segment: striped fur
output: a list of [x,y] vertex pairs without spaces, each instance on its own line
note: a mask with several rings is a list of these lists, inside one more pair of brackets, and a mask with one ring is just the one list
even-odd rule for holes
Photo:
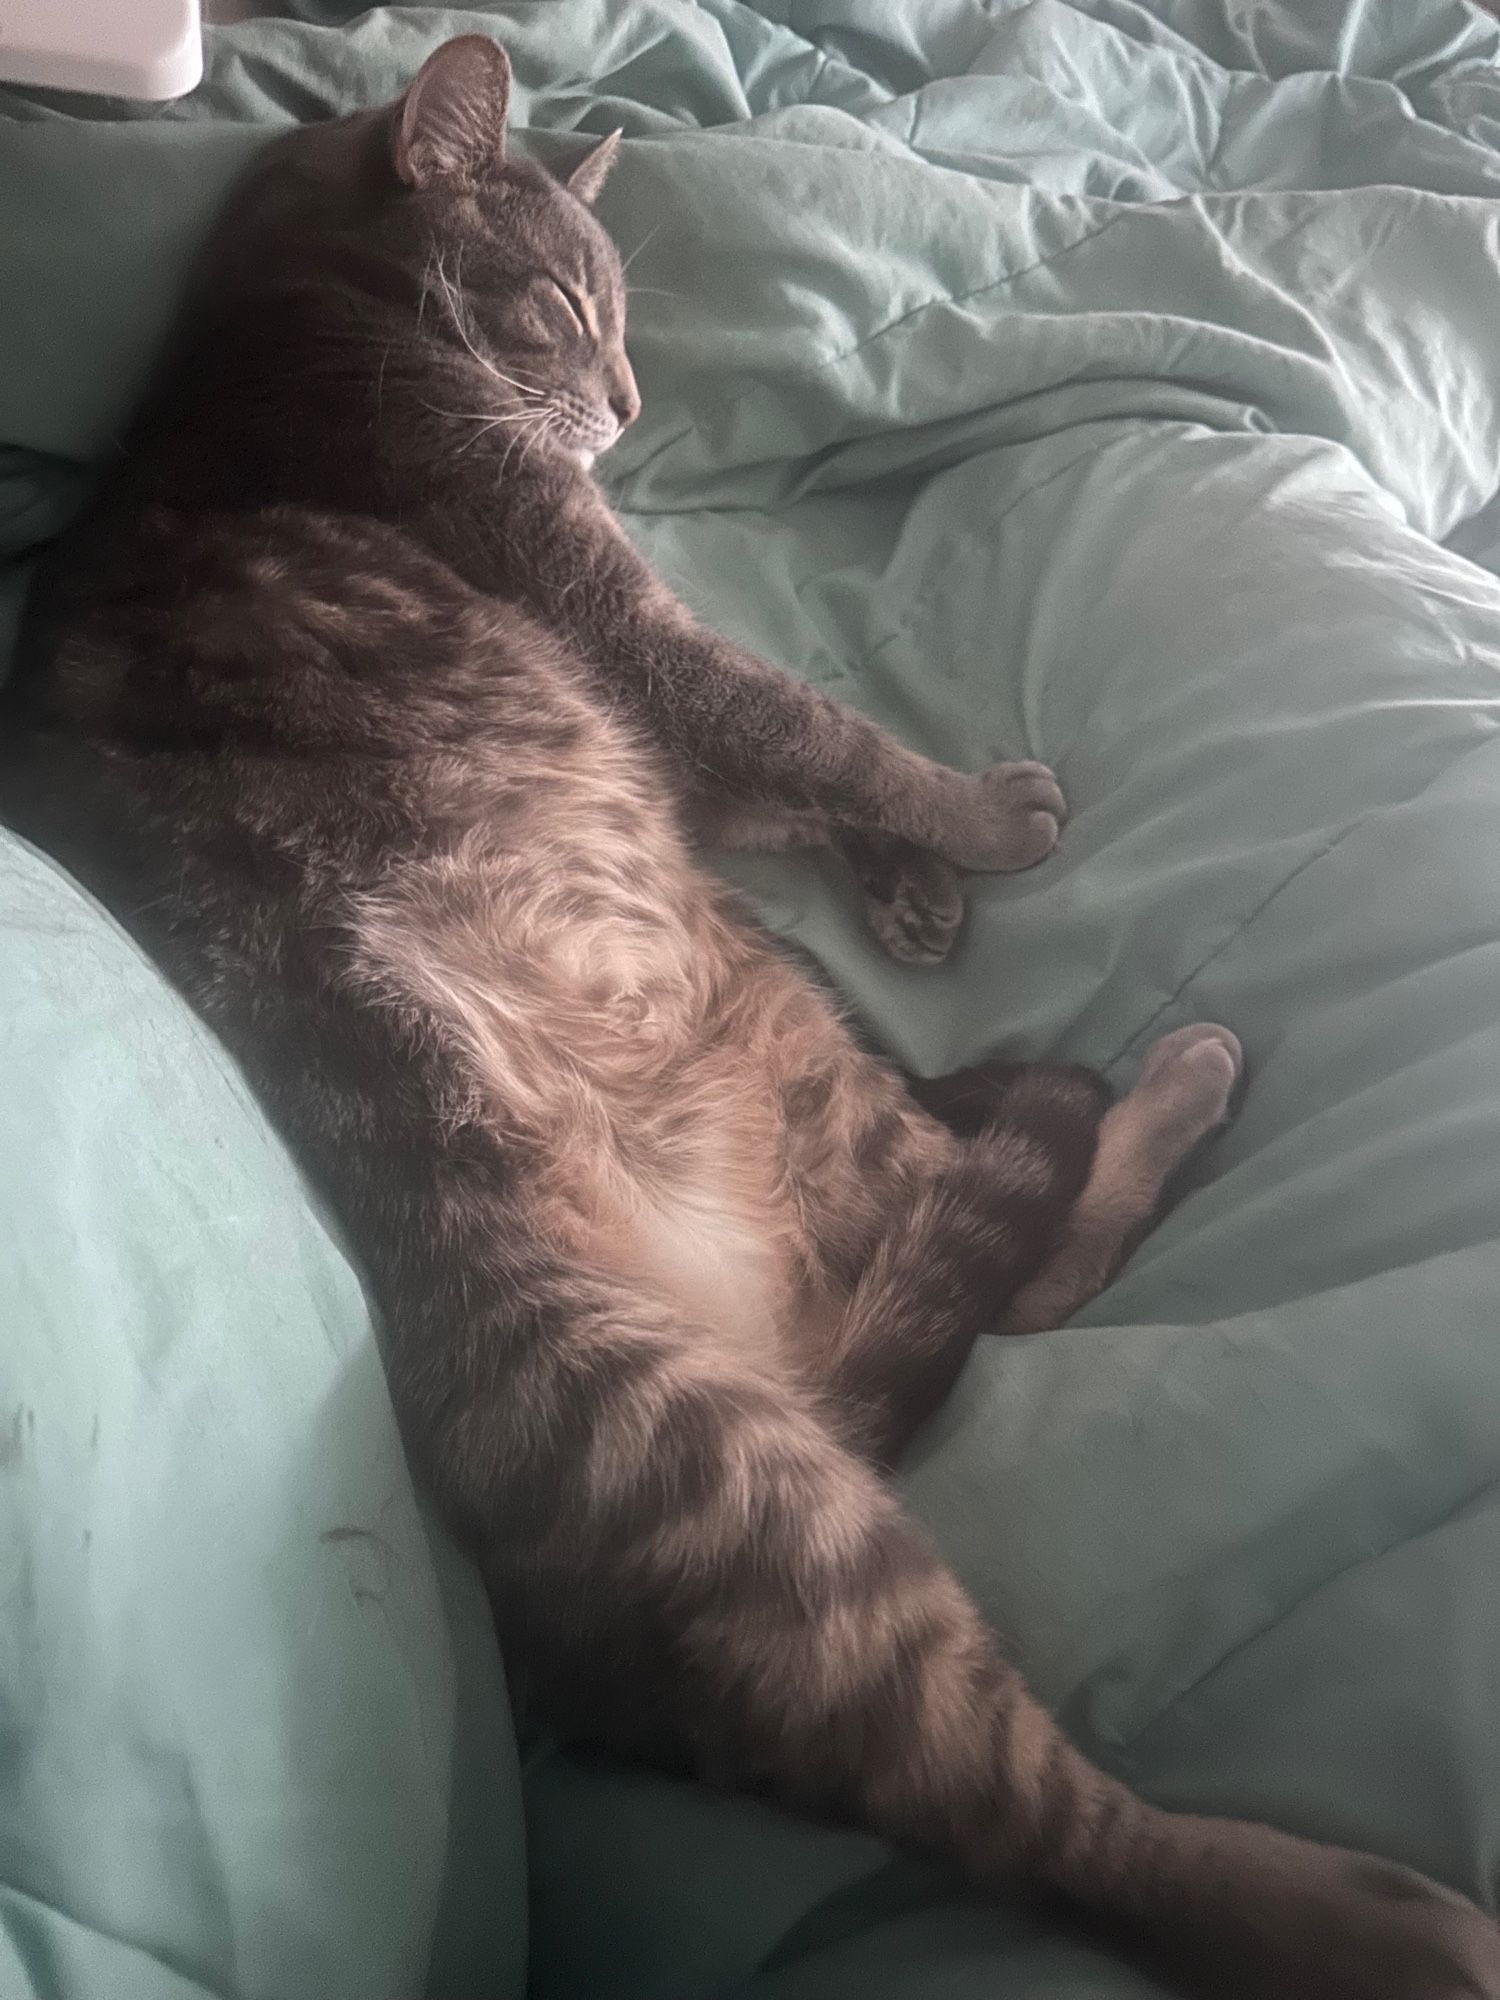
[[[1051,847],[1063,812],[1051,774],[1023,763],[975,778],[944,771],[700,627],[628,549],[582,462],[631,403],[618,261],[579,198],[503,155],[504,59],[471,37],[438,54],[403,105],[282,142],[237,202],[211,255],[197,323],[112,495],[62,558],[33,641],[49,663],[30,688],[32,724],[81,746],[104,833],[82,834],[76,772],[64,823],[36,822],[135,927],[230,1046],[333,1199],[368,1268],[386,1319],[389,1378],[414,1457],[487,1577],[506,1644],[563,1727],[861,1823],[945,1856],[983,1886],[1027,1875],[1126,1920],[1181,1961],[1192,1988],[1281,2000],[1443,2000],[1500,1993],[1500,1939],[1477,1910],[1407,1871],[1250,1825],[1165,1814],[1089,1765],[1062,1736],[880,1475],[988,1327],[1055,1322],[1101,1285],[1154,1209],[1172,1165],[1225,1114],[1239,1053],[1225,1030],[1195,1027],[1165,1041],[1119,1106],[1085,1073],[1032,1066],[965,1079],[922,1105],[703,869],[690,837],[829,841],[849,855],[880,937],[903,957],[938,957],[958,923],[957,866],[1024,866]],[[589,300],[583,316],[536,283],[538,268]]]

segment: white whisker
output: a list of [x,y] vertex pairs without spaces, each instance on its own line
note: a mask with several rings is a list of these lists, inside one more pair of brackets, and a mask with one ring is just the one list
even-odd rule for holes
[[545,392],[540,388],[527,385],[501,370],[493,364],[488,364],[491,375],[515,389],[522,397],[539,401]]
[[517,431],[497,470],[497,482],[503,475],[510,458],[518,444],[520,448],[520,462],[524,464],[526,458],[533,446],[546,437],[556,435],[561,426],[561,420],[556,410],[548,412],[540,423],[526,432]]
[[419,330],[422,326],[430,292],[434,265],[437,255],[436,244],[430,244],[427,258],[424,268],[416,322]]
[[[527,386],[527,379],[529,375],[529,385],[538,388],[546,386],[543,379],[523,369],[518,369],[518,373],[522,380],[522,386]],[[518,366],[513,362],[509,364],[514,368]],[[509,380],[513,378],[508,376],[504,378]]]
[[[502,370],[478,349],[469,331],[460,285],[449,279],[442,258],[437,258],[436,273],[454,328],[471,357],[491,378],[506,385],[526,400],[541,401],[545,391],[522,381]],[[462,247],[459,256],[459,276],[461,280]]]
[[440,258],[437,265],[437,273],[454,327],[468,352],[475,361],[488,372],[494,372],[492,366],[476,347],[467,327],[460,295],[448,277],[443,262]]
[[545,425],[551,413],[544,411],[512,416],[503,414],[492,417],[482,422],[471,438],[463,445],[455,455],[461,455],[471,449],[483,436],[496,427],[511,426],[518,434],[529,429],[534,431],[538,425]]
[[438,406],[419,398],[425,408],[435,415],[459,421],[490,422],[514,424],[533,421],[548,411],[498,412],[491,410],[471,411],[467,412]]
[[663,225],[659,223],[651,228],[643,239],[622,263],[621,268],[622,276],[629,270],[630,266],[654,238]]

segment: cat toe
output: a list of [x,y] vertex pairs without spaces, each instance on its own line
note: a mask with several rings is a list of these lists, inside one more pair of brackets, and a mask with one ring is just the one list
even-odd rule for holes
[[905,964],[928,965],[942,962],[951,951],[964,919],[964,902],[955,882],[948,890],[941,884],[920,885],[903,879],[886,898],[867,893],[866,906],[869,927],[890,956]]
[[977,789],[977,823],[957,860],[963,865],[980,872],[1014,872],[1036,865],[1054,850],[1067,816],[1065,800],[1055,776],[1047,766],[1031,760],[995,765],[972,781]]

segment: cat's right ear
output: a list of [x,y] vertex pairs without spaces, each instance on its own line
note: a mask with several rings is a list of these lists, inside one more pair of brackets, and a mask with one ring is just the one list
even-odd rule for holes
[[392,161],[399,180],[413,188],[474,184],[493,172],[503,159],[511,70],[505,51],[483,35],[464,35],[447,41],[428,58],[399,105],[393,138]]

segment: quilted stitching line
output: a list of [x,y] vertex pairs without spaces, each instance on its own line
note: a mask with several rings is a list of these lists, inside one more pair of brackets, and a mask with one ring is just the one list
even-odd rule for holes
[[1500,715],[1495,725],[1481,741],[1455,753],[1415,791],[1405,797],[1357,816],[1314,852],[1295,865],[1198,961],[1144,1023],[1121,1044],[1102,1066],[1108,1070],[1116,1064],[1176,1008],[1190,986],[1236,944],[1240,942],[1277,899],[1310,869],[1327,858],[1348,838],[1385,813],[1406,808],[1416,803],[1469,758],[1492,750],[1500,736]]
[[1167,1016],[1174,1011],[1188,987],[1241,939],[1278,898],[1306,872],[1333,852],[1351,835],[1366,824],[1373,815],[1365,814],[1350,822],[1331,839],[1288,871],[1181,980],[1140,1027],[1125,1040],[1101,1065],[1107,1072],[1117,1064]]
[[[1111,230],[1132,211],[1125,205],[1103,222],[1049,253],[996,279],[964,291],[940,293],[927,298],[872,331],[851,346],[809,364],[795,365],[788,371],[789,379],[806,381],[852,359],[935,308],[948,305],[961,305],[1001,290],[1042,269],[1049,267]],[[631,484],[699,427],[690,421],[653,451],[628,476],[625,485]],[[768,393],[764,383],[752,383],[740,391],[713,399],[713,407],[721,414],[752,398]]]
[[1396,1537],[1378,1549],[1365,1551],[1340,1566],[1296,1600],[1230,1645],[1217,1659],[1172,1696],[1149,1720],[1120,1740],[1118,1748],[1127,1753],[1136,1749],[1144,1738],[1228,1664],[1282,1626],[1308,1604],[1347,1577],[1437,1533],[1464,1514],[1488,1493],[1500,1491],[1500,1473],[1489,1475],[1434,1518]]
[[[1105,454],[1122,440],[1116,435],[1083,451],[1052,472],[1022,489],[992,519],[996,528],[1029,499],[1062,480],[1080,467]],[[849,673],[857,673],[889,647],[908,638],[921,611],[930,603],[935,592],[941,588],[941,573],[924,591],[918,604],[903,623],[878,640],[849,664]]]

